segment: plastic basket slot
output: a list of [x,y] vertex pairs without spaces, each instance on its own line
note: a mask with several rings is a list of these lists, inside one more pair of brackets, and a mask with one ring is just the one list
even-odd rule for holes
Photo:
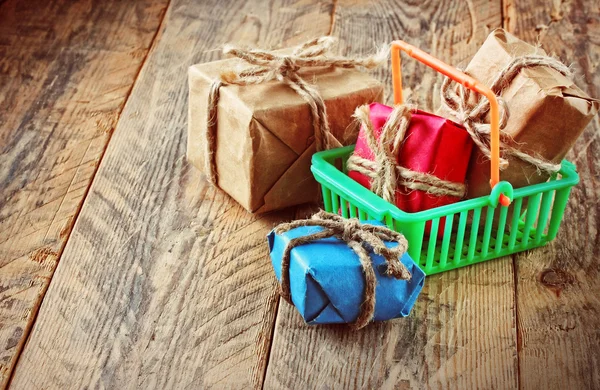
[[469,240],[469,247],[467,255],[467,262],[472,262],[474,258],[477,245],[477,241],[479,230],[480,221],[481,213],[481,208],[477,208],[473,210],[473,215]]
[[357,208],[354,206],[349,202],[348,203],[349,214],[351,218],[357,218],[358,215]]
[[529,243],[531,231],[537,219],[539,206],[541,197],[541,192],[533,195],[529,196],[527,200],[525,221],[523,231],[522,248],[527,249]]
[[329,188],[325,186],[321,186],[322,188],[322,192],[324,207],[325,211],[331,212],[332,210],[332,192]]
[[348,202],[345,198],[340,196],[340,201],[341,211],[342,217],[347,218],[349,217]]
[[522,198],[516,198],[511,205],[513,213],[509,239],[507,244],[510,251],[514,250],[517,239],[517,234],[519,231],[519,226],[520,216],[522,204]]
[[360,208],[358,208],[358,212],[359,218],[362,222],[363,221],[369,220],[368,215],[365,211]]
[[425,272],[433,268],[434,260],[437,257],[439,260],[439,256],[436,256],[436,251],[437,237],[439,226],[440,219],[436,218],[431,221],[431,228],[428,242],[426,247],[427,247],[426,255],[425,260],[425,264],[421,264],[425,266]]
[[496,238],[495,241],[494,252],[497,256],[502,249],[504,242],[504,236],[506,225],[506,221],[509,209],[511,206],[507,207],[499,206],[499,218],[497,224]]
[[543,238],[545,238],[544,233],[547,229],[548,218],[553,200],[555,191],[545,191],[542,196],[541,204],[536,227],[536,232],[534,240],[535,244],[540,244]]
[[327,210],[327,211],[338,214],[340,207],[340,196],[332,192],[332,200],[331,204],[332,206],[331,210]]
[[399,228],[395,227],[394,220],[392,216],[388,214],[388,215],[385,216],[385,223],[390,229],[398,231],[398,229]]
[[454,214],[451,214],[445,217],[444,237],[443,235],[439,264],[441,268],[446,268],[449,252],[450,243],[452,236],[452,227],[454,216]]
[[462,254],[463,250],[463,244],[465,236],[466,228],[467,221],[468,211],[462,211],[459,218],[458,229],[456,233],[456,238],[452,241],[455,243],[453,264],[457,266],[460,264]]
[[547,239],[550,240],[554,239],[557,233],[560,226],[563,215],[569,196],[571,188],[570,187],[564,189],[556,190],[549,224],[548,229],[547,235]]
[[487,206],[489,207],[486,207],[484,232],[482,238],[481,254],[485,257],[488,254],[490,246],[492,227],[494,220],[494,216],[495,208]]

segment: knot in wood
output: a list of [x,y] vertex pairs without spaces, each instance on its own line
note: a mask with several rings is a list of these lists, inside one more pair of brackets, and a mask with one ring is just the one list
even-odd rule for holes
[[559,269],[545,269],[540,276],[540,282],[547,288],[551,290],[559,297],[561,292],[570,285],[575,284],[575,277],[571,274],[563,270]]

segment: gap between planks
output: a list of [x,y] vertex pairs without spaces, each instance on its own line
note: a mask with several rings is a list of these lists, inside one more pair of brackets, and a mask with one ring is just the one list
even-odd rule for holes
[[[514,296],[514,307],[513,312],[515,336],[516,348],[516,380],[517,388],[521,389],[521,366],[519,350],[522,341],[520,338],[519,324],[518,307],[518,272],[517,255],[515,254],[510,255],[512,265]],[[507,31],[514,34],[515,24],[514,5],[513,0],[501,0],[501,13],[502,27]]]
[[[270,337],[269,342],[269,346],[268,351],[266,355],[266,361],[264,369],[262,375],[261,386],[261,390],[264,390],[268,368],[270,361],[271,354],[273,347],[273,342],[276,336],[277,324],[278,319],[279,315],[279,307],[281,303],[281,298],[279,295],[274,309],[275,314],[273,318]],[[336,14],[338,7],[338,0],[331,0],[330,20],[328,30],[326,34],[328,36],[332,36],[336,25]],[[295,217],[298,218],[300,214],[306,214],[306,211],[300,211],[304,206],[300,206],[296,208]]]

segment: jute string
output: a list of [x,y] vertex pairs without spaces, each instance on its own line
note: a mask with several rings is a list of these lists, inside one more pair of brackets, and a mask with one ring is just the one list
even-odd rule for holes
[[383,127],[380,135],[377,140],[369,115],[369,106],[365,105],[356,109],[355,118],[361,123],[369,148],[374,154],[375,160],[371,161],[354,154],[348,159],[347,168],[360,173],[371,179],[371,190],[388,202],[395,203],[395,191],[400,185],[412,190],[420,190],[436,196],[451,196],[462,198],[467,190],[464,184],[443,180],[429,173],[417,172],[401,166],[397,164],[397,157],[399,153],[411,120],[411,113],[417,109],[411,105],[396,105]]
[[299,71],[303,69],[321,67],[373,69],[386,60],[388,50],[384,48],[375,55],[363,58],[350,58],[329,55],[329,51],[336,41],[333,37],[327,36],[311,40],[295,48],[290,55],[279,54],[271,51],[252,49],[244,49],[232,46],[226,46],[223,50],[223,54],[228,54],[241,59],[254,66],[249,69],[239,72],[224,72],[211,86],[208,99],[206,142],[206,171],[209,181],[217,187],[218,177],[215,158],[216,148],[217,111],[221,87],[228,85],[244,85],[259,84],[274,80],[285,83],[307,102],[310,108],[317,151],[343,146],[330,132],[325,104],[316,87],[308,83],[299,75]]
[[[400,280],[410,280],[412,276],[410,272],[399,260],[408,249],[408,242],[402,234],[391,230],[386,227],[360,223],[358,219],[346,219],[334,214],[321,211],[313,215],[311,219],[299,220],[282,224],[275,228],[275,234],[281,234],[301,226],[321,226],[323,230],[312,234],[292,239],[285,248],[282,259],[280,293],[285,300],[292,304],[291,298],[289,272],[291,251],[296,247],[330,237],[334,237],[345,242],[358,256],[363,270],[365,283],[364,300],[358,318],[351,326],[357,330],[365,326],[373,319],[376,299],[375,293],[377,281],[371,257],[370,252],[380,255],[386,260],[386,274]],[[389,249],[383,241],[395,242],[399,245]]]
[[[450,114],[454,116],[462,123],[477,146],[486,157],[490,158],[491,154],[489,146],[490,130],[490,125],[485,122],[490,108],[489,101],[481,95],[475,93],[461,85],[451,88],[451,79],[445,78],[442,84],[441,91],[442,103]],[[565,76],[571,76],[571,71],[566,65],[550,57],[538,55],[529,55],[516,58],[497,74],[491,86],[492,90],[498,97],[507,89],[516,77],[523,69],[539,67],[547,67],[555,70]],[[513,156],[536,167],[539,173],[546,173],[551,174],[557,172],[562,165],[550,162],[538,156],[532,156],[506,143],[510,141],[510,136],[505,133],[501,132],[501,140],[500,147],[502,156]],[[502,108],[501,113],[500,128],[503,129],[506,125],[509,115],[508,109],[504,101],[499,98],[498,100]],[[500,169],[508,167],[508,161],[504,158],[500,158]]]

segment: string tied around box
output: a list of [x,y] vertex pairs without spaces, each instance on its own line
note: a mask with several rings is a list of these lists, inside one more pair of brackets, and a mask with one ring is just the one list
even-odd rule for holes
[[[309,226],[318,226],[324,228],[321,231],[292,239],[286,246],[282,257],[280,294],[287,302],[291,303],[290,280],[289,275],[291,250],[296,247],[327,238],[334,237],[345,242],[357,255],[363,270],[365,283],[364,300],[357,318],[351,326],[356,329],[364,328],[373,318],[375,310],[377,280],[370,253],[381,255],[385,260],[385,274],[400,280],[410,280],[413,275],[399,259],[408,251],[408,242],[402,234],[391,230],[388,227],[361,223],[355,218],[347,219],[335,214],[320,211],[310,218],[281,224],[275,228],[275,234],[281,234],[298,227]],[[385,245],[385,241],[397,243],[397,246],[390,248]]]
[[[481,95],[475,93],[461,85],[452,86],[452,80],[445,77],[441,87],[441,96],[442,104],[449,114],[457,118],[459,122],[463,125],[481,152],[489,159],[491,155],[489,144],[490,139],[490,126],[486,122],[490,107],[489,101]],[[547,67],[555,70],[568,78],[572,74],[570,69],[559,61],[551,57],[540,55],[527,55],[515,58],[497,74],[492,83],[491,89],[498,97],[504,92],[523,69],[538,67]],[[537,156],[533,156],[518,149],[508,144],[510,136],[501,131],[501,139],[500,148],[502,156],[513,156],[536,167],[538,171],[550,174],[557,173],[561,169],[561,164],[556,164]],[[502,107],[500,125],[501,130],[505,127],[509,117],[509,111],[503,99],[499,98],[498,101]],[[500,157],[500,168],[505,169],[508,165],[506,158]]]
[[442,179],[430,173],[419,172],[400,166],[397,162],[397,158],[411,121],[411,113],[417,111],[414,105],[401,104],[396,105],[384,125],[378,139],[370,119],[370,110],[368,105],[364,105],[357,108],[354,115],[362,126],[368,146],[374,154],[374,162],[354,154],[348,159],[347,165],[348,169],[363,174],[371,179],[371,191],[390,203],[395,204],[395,192],[398,186],[403,186],[410,190],[420,190],[436,196],[451,196],[462,198],[466,193],[466,186],[462,183],[454,182]]
[[242,86],[263,83],[275,80],[285,83],[308,103],[311,114],[317,151],[329,149],[342,146],[330,131],[325,103],[319,92],[315,86],[305,81],[300,75],[300,71],[309,68],[328,67],[349,69],[354,68],[372,69],[383,63],[387,57],[387,48],[383,48],[375,55],[362,58],[353,58],[331,55],[331,48],[337,41],[334,37],[327,36],[310,40],[294,49],[291,54],[283,54],[272,51],[256,49],[246,49],[230,45],[224,46],[223,53],[234,56],[253,66],[239,72],[224,72],[212,84],[209,91],[207,111],[206,156],[206,172],[208,179],[213,185],[218,186],[218,176],[215,158],[216,149],[217,113],[221,87],[228,85],[238,85]]

